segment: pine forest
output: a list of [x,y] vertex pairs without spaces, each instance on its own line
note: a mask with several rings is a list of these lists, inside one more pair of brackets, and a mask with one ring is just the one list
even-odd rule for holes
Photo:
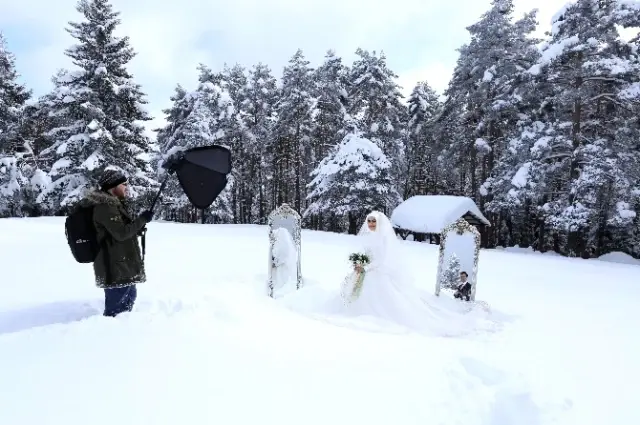
[[427,80],[417,84],[406,99],[385,56],[394,54],[357,48],[354,63],[346,63],[330,49],[320,64],[310,64],[301,45],[281,71],[262,63],[213,69],[204,64],[193,64],[200,76],[189,88],[176,84],[163,128],[155,129],[155,140],[144,133],[150,119],[144,87],[137,83],[126,67],[136,53],[128,38],[113,35],[121,19],[108,0],[79,0],[77,19],[66,27],[76,43],[63,52],[75,66],[52,75],[51,91],[37,99],[21,81],[9,40],[0,33],[0,217],[63,216],[108,166],[115,166],[127,173],[133,206],[140,208],[149,203],[162,177],[161,161],[178,149],[214,144],[226,145],[232,152],[234,169],[226,189],[207,212],[194,211],[177,183],[172,181],[163,195],[156,218],[188,222],[265,224],[269,212],[286,202],[302,215],[305,229],[355,233],[367,212],[375,208],[388,214],[403,200],[415,195],[458,195],[472,198],[492,224],[482,233],[483,247],[518,246],[586,258],[620,250],[640,259],[640,38],[625,39],[623,28],[640,27],[640,9],[631,2],[608,0],[578,0],[557,11],[550,30],[541,40],[532,35],[539,26],[535,11],[516,17],[512,0],[495,0],[478,21],[466,28],[471,40],[459,48],[456,65],[445,93],[436,93]]

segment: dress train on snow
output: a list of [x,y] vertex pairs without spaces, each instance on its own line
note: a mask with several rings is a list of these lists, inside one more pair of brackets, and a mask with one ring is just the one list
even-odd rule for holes
[[355,280],[356,274],[350,274],[345,280],[340,296],[335,296],[328,300],[325,311],[330,311],[335,314],[353,317],[367,317],[380,319],[390,322],[419,333],[434,336],[460,336],[483,331],[495,331],[495,323],[489,319],[489,314],[481,309],[471,307],[472,305],[443,297],[438,297],[419,290],[410,283],[403,283],[396,278],[381,271],[373,269],[366,272],[360,294],[357,299],[346,303],[344,295],[350,291]]
[[420,290],[414,286],[401,257],[401,248],[389,221],[383,213],[373,212],[367,218],[373,217],[377,224],[376,230],[369,231],[365,222],[358,237],[362,243],[363,251],[371,261],[364,268],[364,277],[358,296],[351,297],[358,274],[354,271],[344,279],[338,295],[322,296],[317,288],[304,288],[296,294],[287,302],[290,308],[304,314],[311,314],[315,316],[340,316],[354,319],[395,324],[422,334],[434,336],[459,336],[496,330],[496,323],[490,319],[490,314],[481,308],[474,308],[472,304],[429,294]]

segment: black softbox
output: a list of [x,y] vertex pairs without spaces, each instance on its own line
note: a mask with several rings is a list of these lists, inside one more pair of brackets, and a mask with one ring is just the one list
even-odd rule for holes
[[180,184],[190,202],[199,209],[209,208],[226,186],[227,182],[227,175],[232,171],[231,152],[227,148],[217,145],[209,146],[199,147],[179,152],[171,156],[164,162],[163,167],[168,170],[168,174],[162,184],[151,209],[153,209],[170,175],[176,173]]

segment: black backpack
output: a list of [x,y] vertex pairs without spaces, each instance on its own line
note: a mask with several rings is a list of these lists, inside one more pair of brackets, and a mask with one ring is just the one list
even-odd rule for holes
[[97,237],[97,233],[93,221],[93,206],[84,207],[78,206],[71,211],[66,219],[65,224],[65,234],[72,253],[76,261],[80,263],[93,263],[100,249],[100,245]]

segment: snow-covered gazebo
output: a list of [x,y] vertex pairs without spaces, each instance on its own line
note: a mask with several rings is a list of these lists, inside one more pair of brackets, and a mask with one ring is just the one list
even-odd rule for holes
[[422,241],[428,236],[430,243],[439,243],[439,235],[445,227],[461,218],[465,219],[469,224],[479,227],[490,226],[490,222],[485,217],[472,199],[468,197],[444,195],[417,195],[404,201],[394,209],[390,219],[397,233],[405,239],[410,234]]

